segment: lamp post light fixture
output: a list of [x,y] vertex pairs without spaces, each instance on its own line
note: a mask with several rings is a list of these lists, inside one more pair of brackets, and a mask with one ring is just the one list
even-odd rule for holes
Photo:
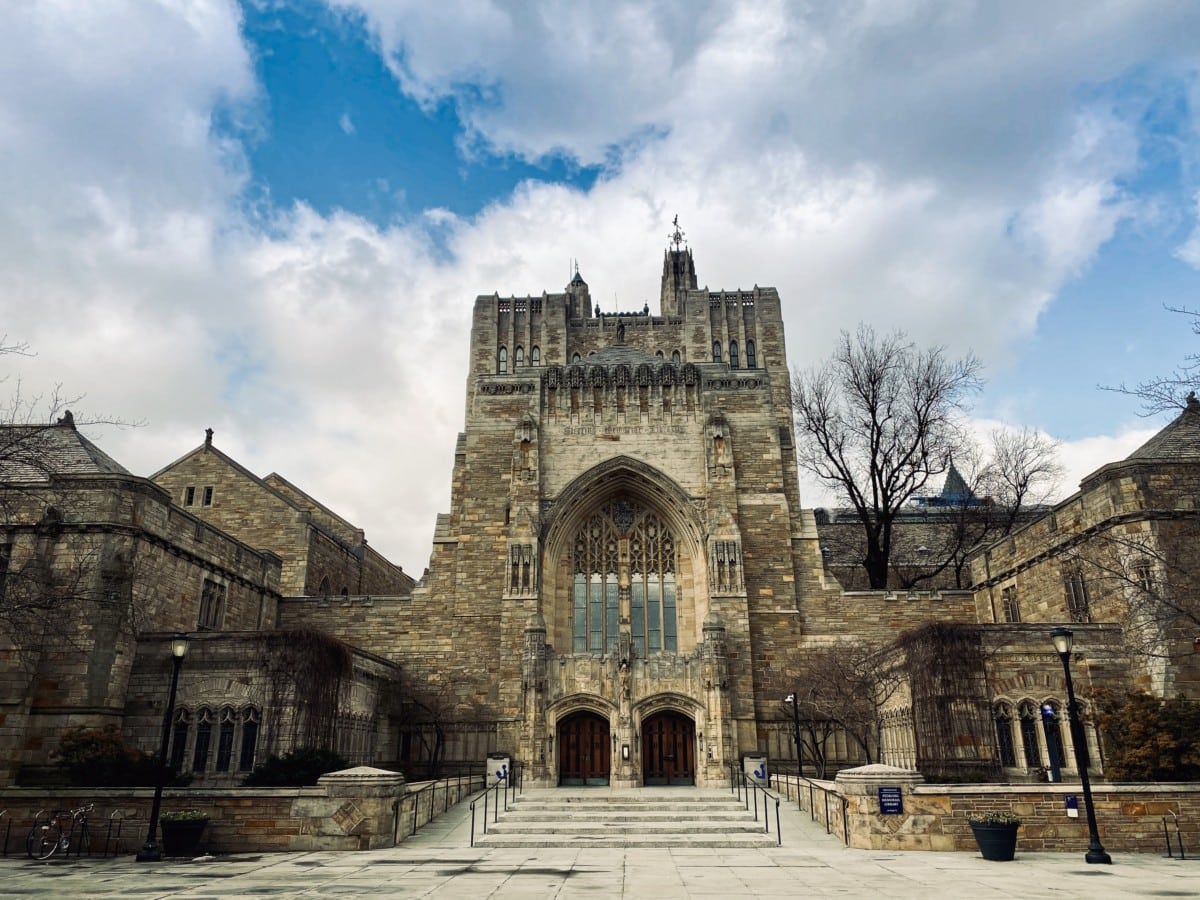
[[1092,797],[1086,756],[1081,750],[1086,739],[1079,718],[1079,711],[1070,670],[1070,659],[1073,641],[1073,631],[1062,626],[1051,630],[1051,639],[1063,665],[1068,696],[1068,717],[1076,765],[1080,776],[1089,831],[1089,844],[1084,861],[1093,864],[1111,864],[1112,858],[1104,849],[1099,839]]
[[177,632],[170,644],[173,666],[167,705],[163,721],[158,770],[150,816],[146,842],[136,856],[137,862],[160,861],[162,857],[161,849],[156,839],[163,791],[167,774],[167,758],[170,729],[173,717],[180,669],[188,648],[188,635]]
[[[801,737],[799,711],[798,706],[798,692],[795,692],[785,697],[784,702],[792,706],[794,733],[794,738],[796,743],[797,751],[798,779],[803,777],[803,746]],[[799,780],[797,787],[799,791]]]

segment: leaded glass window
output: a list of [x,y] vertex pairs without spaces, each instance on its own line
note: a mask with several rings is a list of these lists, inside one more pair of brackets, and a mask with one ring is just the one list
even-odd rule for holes
[[572,555],[573,650],[577,653],[603,654],[617,650],[622,599],[622,568],[627,568],[628,605],[634,653],[643,657],[653,653],[678,651],[676,560],[674,539],[668,527],[655,513],[628,499],[617,498],[589,518],[576,534]]

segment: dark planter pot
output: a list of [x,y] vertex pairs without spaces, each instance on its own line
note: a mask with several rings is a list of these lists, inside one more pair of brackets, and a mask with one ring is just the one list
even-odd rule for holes
[[986,824],[970,823],[975,839],[984,859],[995,861],[1010,861],[1014,859],[1019,824]]
[[160,822],[163,855],[170,857],[194,857],[199,855],[199,844],[204,829],[208,823],[207,819],[171,821]]

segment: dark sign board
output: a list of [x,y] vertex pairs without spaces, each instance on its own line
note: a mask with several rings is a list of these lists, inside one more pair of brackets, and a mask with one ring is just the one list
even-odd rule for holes
[[903,805],[901,787],[878,787],[878,794],[881,814],[890,815],[897,815],[903,813]]

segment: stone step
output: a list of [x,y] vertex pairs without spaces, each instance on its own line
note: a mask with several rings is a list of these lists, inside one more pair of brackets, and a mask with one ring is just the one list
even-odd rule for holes
[[691,835],[655,835],[631,836],[609,835],[572,835],[568,838],[540,834],[522,835],[494,834],[490,830],[487,835],[476,837],[475,846],[530,849],[586,847],[627,849],[634,848],[658,849],[665,848],[756,848],[777,846],[775,835],[758,834]]
[[695,792],[629,793],[544,791],[513,799],[495,822],[489,819],[487,835],[477,834],[475,843],[493,847],[536,848],[587,846],[609,848],[666,848],[675,847],[726,848],[775,846],[776,835],[764,833],[761,815],[758,821],[735,796],[720,792],[704,793]]
[[657,812],[639,814],[626,812],[607,814],[595,811],[573,813],[562,811],[549,812],[542,810],[534,812],[522,810],[514,810],[510,807],[508,815],[501,811],[500,816],[511,821],[554,822],[569,821],[583,823],[656,824],[667,824],[680,821],[735,824],[754,818],[744,813],[736,813],[723,810],[719,811],[679,812],[674,814]]
[[749,834],[762,833],[762,822],[695,822],[689,821],[637,823],[631,822],[515,822],[503,820],[487,826],[487,834],[615,834]]

